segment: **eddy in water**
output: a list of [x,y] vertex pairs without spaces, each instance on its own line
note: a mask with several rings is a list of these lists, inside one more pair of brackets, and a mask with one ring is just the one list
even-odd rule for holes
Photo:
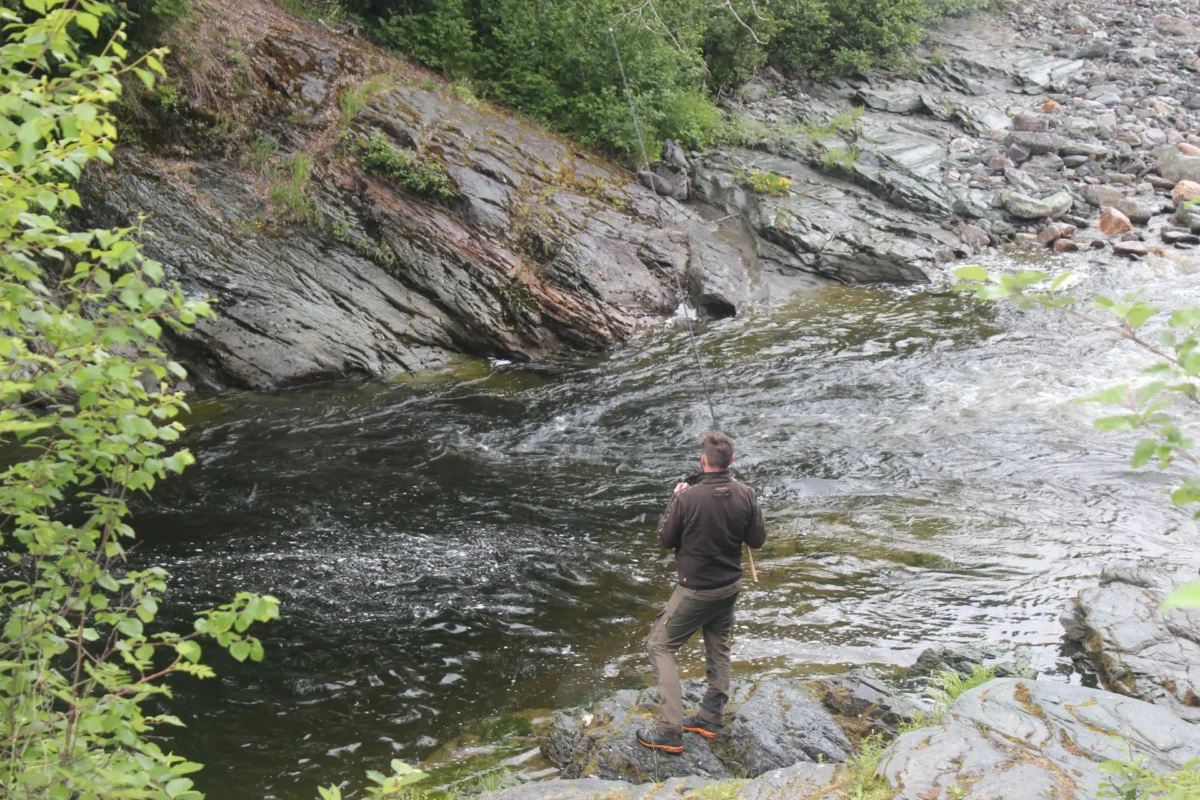
[[[742,545],[761,549],[766,537],[764,520],[754,490],[733,479],[727,472],[733,461],[734,441],[722,432],[706,433],[701,444],[701,475],[677,485],[657,531],[661,547],[675,551],[679,583],[653,625],[646,645],[659,683],[659,722],[654,728],[637,730],[636,740],[645,747],[675,754],[683,753],[683,731],[693,732],[709,739],[716,739],[728,697],[731,669],[730,639],[734,620],[734,608],[742,586]],[[699,630],[703,631],[707,665],[707,690],[697,714],[685,718],[675,653]]]

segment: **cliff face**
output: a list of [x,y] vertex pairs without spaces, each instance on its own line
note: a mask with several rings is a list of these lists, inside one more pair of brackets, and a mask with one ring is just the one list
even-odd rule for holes
[[[292,18],[267,3],[201,0],[180,52],[196,47],[211,73],[184,85],[185,119],[159,123],[151,144],[121,151],[117,167],[91,177],[85,202],[89,224],[134,224],[144,214],[145,247],[191,295],[216,297],[219,317],[176,346],[201,386],[265,389],[321,378],[429,369],[454,352],[528,360],[572,349],[600,349],[621,341],[678,306],[681,290],[716,315],[731,314],[746,294],[745,268],[739,252],[714,238],[714,227],[671,199],[657,200],[619,167],[468,97],[465,103],[435,79],[362,43]],[[234,118],[220,105],[236,101],[243,143],[224,147],[192,146],[190,133]],[[407,179],[406,164],[451,179],[444,198]]]

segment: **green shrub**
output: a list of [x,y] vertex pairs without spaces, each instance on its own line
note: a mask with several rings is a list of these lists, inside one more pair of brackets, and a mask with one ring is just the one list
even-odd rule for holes
[[340,114],[340,126],[344,129],[358,116],[369,101],[374,97],[395,85],[395,80],[392,76],[385,73],[381,73],[372,77],[361,83],[345,87],[338,95],[338,103]]
[[317,223],[321,218],[309,193],[309,188],[312,159],[307,153],[295,153],[292,158],[277,165],[269,191],[269,197],[277,217],[283,221],[299,223]]
[[784,197],[790,193],[791,179],[786,177],[763,171],[753,171],[749,172],[739,171],[735,176],[735,181],[741,185],[757,193],[771,196]]
[[261,175],[266,173],[268,166],[279,150],[279,140],[268,134],[264,134],[254,137],[248,144],[247,149],[240,159],[240,165],[244,168]]
[[376,130],[370,134],[366,143],[356,148],[360,164],[368,172],[397,182],[407,190],[416,194],[443,199],[451,199],[457,195],[454,185],[442,164],[424,157],[413,151],[396,147],[382,131]]

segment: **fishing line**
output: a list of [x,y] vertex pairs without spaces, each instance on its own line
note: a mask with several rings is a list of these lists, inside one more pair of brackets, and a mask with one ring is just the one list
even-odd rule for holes
[[[632,92],[629,86],[614,28],[610,27],[609,32],[617,62],[623,87],[629,106],[642,159],[644,172],[650,176],[651,190],[655,199],[656,215],[660,229],[665,230],[662,209],[662,202],[655,185],[655,176],[650,170],[650,164]],[[695,332],[690,315],[685,307],[684,317],[692,352],[710,413],[713,431],[720,429],[711,393],[709,387],[708,375],[700,355]],[[758,584],[758,577],[752,549],[746,547],[753,582]],[[678,294],[683,303],[686,298],[678,271],[672,269]]]
[[[609,31],[621,77],[623,88],[627,98],[642,158],[645,174],[649,175],[652,186],[651,190],[655,198],[657,219],[660,229],[665,229],[663,218],[661,199],[656,189],[653,185],[655,177],[651,171],[641,127],[636,111],[633,95],[628,83],[614,28],[610,27]],[[710,413],[713,430],[720,430],[713,400],[709,388],[708,376],[699,352],[695,332],[690,315],[685,307],[684,318],[692,351]],[[678,271],[672,269],[679,297],[684,302],[685,296]]]

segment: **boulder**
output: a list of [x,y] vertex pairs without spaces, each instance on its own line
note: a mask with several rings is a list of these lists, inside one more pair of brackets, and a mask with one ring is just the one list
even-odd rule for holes
[[1164,708],[1106,692],[1054,682],[1001,678],[965,693],[954,702],[939,725],[901,735],[887,750],[878,770],[895,792],[895,800],[922,800],[960,798],[967,800],[1042,800],[1047,797],[1095,798],[1107,776],[1098,768],[1105,760],[1130,758],[1130,747],[1154,771],[1174,772],[1200,752],[1200,730]]
[[779,678],[770,678],[736,691],[730,701],[735,705],[732,717],[717,741],[718,747],[726,736],[739,773],[756,776],[768,771],[802,762],[845,762],[853,752],[852,745],[831,715],[817,702],[811,698],[802,683]]
[[788,800],[810,796],[833,783],[838,769],[837,765],[804,763],[770,772],[752,780],[727,780],[718,782],[694,777],[671,779],[657,784],[633,784],[623,781],[592,779],[565,780],[559,779],[526,784],[480,795],[475,800],[679,800],[685,798],[718,800],[735,797],[739,800]]
[[1082,591],[1063,617],[1067,640],[1079,646],[1079,660],[1094,671],[1107,689],[1160,705],[1187,720],[1200,723],[1200,609],[1176,609],[1164,614],[1158,609],[1170,590],[1186,580],[1197,580],[1196,573],[1169,575],[1131,568],[1114,568],[1103,573],[1099,585]]
[[1048,153],[1058,153],[1060,149],[1068,144],[1068,140],[1056,134],[1045,132],[1018,131],[1010,132],[1006,140],[1006,145],[1010,147],[1018,146],[1024,149],[1032,155],[1038,155]]
[[1076,230],[1076,226],[1064,223],[1052,223],[1044,228],[1038,233],[1037,240],[1040,244],[1047,245],[1052,245],[1057,241],[1064,238],[1068,238],[1074,234]]
[[[624,690],[602,700],[590,708],[558,712],[554,715],[542,752],[560,768],[565,778],[594,777],[609,780],[627,780],[635,783],[656,782],[678,777],[697,776],[721,779],[730,774],[703,737],[690,733],[684,735],[685,752],[679,756],[664,757],[638,744],[634,737],[638,728],[652,726],[656,719],[657,694],[654,690],[638,691]],[[700,691],[695,685],[689,685],[688,701],[699,704]]]
[[1169,180],[1180,181],[1185,180],[1200,183],[1200,155],[1188,155],[1181,149],[1181,145],[1163,147],[1157,151],[1157,165],[1159,174]]
[[639,173],[639,179],[641,183],[661,196],[669,197],[676,200],[686,200],[690,192],[690,183],[687,169],[676,165],[664,162],[659,162],[651,165],[649,172],[643,171]]
[[1138,241],[1113,242],[1112,249],[1115,254],[1134,260],[1146,257],[1149,253],[1148,248],[1142,243]]
[[1044,132],[1049,130],[1049,118],[1041,114],[1031,111],[1022,111],[1015,116],[1012,121],[1012,126],[1015,131],[1026,132]]
[[1070,194],[1064,191],[1060,191],[1041,199],[1035,199],[1016,192],[1005,192],[1002,196],[1002,203],[1005,210],[1014,217],[1021,219],[1029,219],[1057,218],[1066,214],[1071,210],[1074,201]]
[[1119,200],[1115,207],[1134,224],[1144,224],[1149,222],[1152,217],[1161,212],[1161,208],[1159,204],[1140,199],[1130,198]]
[[1102,185],[1090,185],[1085,187],[1082,193],[1085,200],[1090,204],[1097,207],[1114,206],[1124,199],[1124,194],[1118,190],[1108,186]]
[[1200,199],[1200,183],[1188,180],[1184,180],[1177,183],[1174,187],[1172,193],[1172,202],[1177,208],[1186,202]]
[[1026,659],[1022,656],[997,648],[971,646],[936,646],[922,651],[907,673],[908,680],[931,677],[943,672],[953,672],[963,677],[970,677],[977,666],[988,666],[997,677],[1024,677],[1032,674]]
[[914,700],[899,694],[885,682],[872,673],[869,668],[860,668],[852,672],[815,680],[810,685],[814,695],[820,698],[826,707],[838,716],[858,721],[859,725],[867,730],[891,736],[895,734],[900,726],[917,718],[925,710]]
[[[752,776],[798,763],[843,762],[851,755],[852,745],[829,712],[809,696],[801,682],[769,677],[761,682],[734,682],[722,732],[711,748],[708,741],[693,733],[684,734],[685,750],[681,756],[664,757],[639,745],[635,740],[636,729],[655,724],[658,702],[657,689],[619,691],[590,707],[556,712],[542,749],[547,758],[560,767],[565,778],[591,777],[640,783],[692,776],[721,779],[733,774]],[[685,705],[698,706],[703,696],[704,683],[690,680],[684,684]]]
[[1117,209],[1112,207],[1105,207],[1103,210],[1099,220],[1098,227],[1106,235],[1111,236],[1126,232],[1133,229],[1132,223],[1126,215]]

